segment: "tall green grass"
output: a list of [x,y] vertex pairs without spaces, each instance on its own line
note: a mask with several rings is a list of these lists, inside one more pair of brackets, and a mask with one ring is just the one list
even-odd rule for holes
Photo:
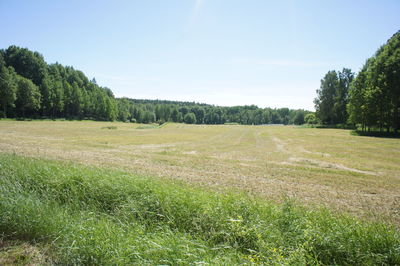
[[134,175],[119,171],[87,167],[77,164],[26,158],[1,154],[0,159],[0,231],[3,239],[14,239],[50,245],[54,261],[64,264],[162,264],[167,265],[208,264],[297,264],[304,265],[311,264],[400,265],[400,234],[397,229],[388,225],[361,221],[354,218],[335,215],[326,210],[313,210],[301,207],[289,201],[279,205],[234,192],[224,194],[153,178]]

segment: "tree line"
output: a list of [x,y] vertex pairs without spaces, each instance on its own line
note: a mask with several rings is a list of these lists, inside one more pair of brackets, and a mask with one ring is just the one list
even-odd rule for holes
[[360,71],[356,74],[349,69],[344,68],[342,71],[329,71],[321,81],[320,89],[317,90],[317,96],[314,101],[316,110],[316,117],[319,122],[326,125],[349,125],[367,131],[375,130],[398,133],[400,122],[400,31],[398,31],[385,44],[380,47],[372,57],[368,58]]
[[11,46],[4,50],[0,50],[0,117],[23,118],[48,118],[87,119],[111,121],[115,120],[145,123],[151,123],[156,122],[161,123],[169,121],[193,124],[222,124],[227,123],[250,124],[303,124],[307,119],[311,122],[310,112],[303,110],[295,110],[287,108],[260,108],[254,105],[248,106],[241,106],[225,107],[189,102],[154,100],[142,100],[123,98],[115,98],[112,91],[108,88],[99,86],[94,78],[90,81],[82,71],[76,70],[70,66],[64,66],[58,63],[48,65],[41,54],[15,46]]
[[250,125],[273,124],[296,124],[300,125],[305,123],[306,116],[311,112],[303,110],[295,110],[287,108],[280,108],[276,109],[268,108],[260,108],[254,105],[246,106],[240,106],[226,107],[186,102],[151,100],[140,100],[124,98],[117,99],[118,107],[118,120],[144,123],[159,122],[161,123],[169,121],[176,122],[182,122],[190,124],[218,124],[233,123]]

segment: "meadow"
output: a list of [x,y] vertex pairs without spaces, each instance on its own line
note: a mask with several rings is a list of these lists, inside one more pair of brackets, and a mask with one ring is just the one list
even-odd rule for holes
[[0,121],[0,172],[1,244],[0,257],[12,260],[28,250],[28,258],[49,263],[53,260],[69,264],[126,264],[130,263],[153,264],[235,264],[239,263],[298,264],[399,264],[400,184],[400,139],[352,136],[348,130],[321,129],[287,126],[192,125],[168,123],[161,126],[111,122],[75,121],[9,121]]
[[308,205],[315,204],[365,217],[400,223],[400,139],[380,138],[353,136],[348,130],[307,128],[288,126],[192,125],[168,123],[163,126],[110,122],[74,121],[0,121],[0,151],[4,152],[49,159],[66,160],[97,166],[105,166],[141,174],[181,180],[217,189],[231,188],[259,195],[266,198],[279,201],[286,197],[293,198]]

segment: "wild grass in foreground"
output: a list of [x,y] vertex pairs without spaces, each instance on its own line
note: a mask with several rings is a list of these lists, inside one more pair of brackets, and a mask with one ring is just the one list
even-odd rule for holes
[[91,168],[75,164],[25,158],[13,155],[0,154],[0,231],[3,240],[16,240],[50,248],[51,260],[63,264],[186,264],[237,264],[241,263],[290,264],[340,264],[369,265],[384,264],[393,265],[400,264],[400,233],[397,229],[388,225],[361,221],[354,218],[333,215],[328,210],[312,210],[300,207],[290,202],[278,205],[237,193],[222,194],[167,181],[98,168]]

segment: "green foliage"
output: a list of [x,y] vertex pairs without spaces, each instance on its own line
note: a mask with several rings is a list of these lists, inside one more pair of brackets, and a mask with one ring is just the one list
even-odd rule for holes
[[7,117],[7,107],[14,107],[15,99],[16,101],[16,91],[17,87],[15,83],[15,79],[13,76],[14,73],[12,68],[10,67],[8,68],[3,65],[1,66],[0,64],[0,102],[3,112],[3,117]]
[[348,118],[347,108],[348,100],[348,94],[350,89],[350,85],[352,82],[354,78],[354,73],[349,69],[345,68],[340,72],[338,72],[338,87],[335,93],[335,103],[333,107],[336,121],[336,123],[340,124],[344,124],[347,122]]
[[41,102],[42,110],[43,114],[49,114],[51,113],[52,105],[52,93],[51,82],[49,78],[47,77],[45,77],[42,81],[39,87],[40,92],[41,96]]
[[308,114],[304,117],[304,119],[305,123],[310,125],[314,125],[318,123],[318,121],[314,113],[310,113]]
[[196,117],[194,113],[190,112],[191,113],[187,113],[184,117],[184,122],[188,124],[195,124],[196,122]]
[[[71,118],[90,118],[100,120],[116,120],[118,113],[117,105],[112,92],[107,88],[103,88],[92,82],[80,71],[72,68],[63,66],[57,63],[49,65],[44,61],[43,56],[36,52],[32,52],[27,49],[15,46],[11,46],[5,50],[0,50],[1,58],[0,56],[1,78],[0,83],[1,105],[5,116],[15,117],[16,115],[30,117]],[[23,99],[24,93],[28,93],[33,93],[29,99]],[[22,77],[31,82],[29,85],[25,82],[18,82]],[[9,84],[15,84],[22,87],[17,90]],[[13,75],[5,74],[4,66]],[[32,100],[40,98],[39,104]],[[36,91],[40,92],[38,98]]]
[[305,117],[303,112],[297,112],[295,116],[293,122],[295,123],[293,124],[300,125],[301,125],[305,123]]
[[42,82],[47,73],[47,65],[44,60],[43,56],[37,52],[33,52],[25,48],[21,48],[16,46],[10,46],[4,52],[4,59],[7,66],[11,66],[15,69],[16,73],[32,81],[35,85],[39,86]]
[[321,81],[320,89],[317,90],[317,98],[314,99],[314,102],[316,110],[316,117],[320,120],[322,124],[329,125],[342,124],[346,124],[348,116],[346,107],[347,105],[349,89],[354,76],[350,69],[344,68],[341,72],[331,71],[328,72]]
[[379,128],[379,132],[385,129],[388,132],[392,131],[397,132],[400,125],[400,36],[400,32],[396,32],[388,41],[385,45],[379,48],[373,57],[369,58],[357,76],[352,85],[349,95],[349,102],[347,107],[349,114],[349,122],[361,125],[363,131],[367,129],[369,130],[373,127]]
[[121,98],[117,103],[118,114],[117,119],[124,122],[130,120],[131,116],[130,110],[130,106],[128,100],[125,98]]
[[21,109],[21,114],[24,118],[25,116],[27,111],[33,112],[38,110],[40,107],[40,98],[41,96],[38,87],[30,80],[23,77],[18,77],[17,85],[18,85],[16,106],[20,111]]
[[171,120],[174,122],[182,122],[182,115],[178,110],[177,108],[173,108],[173,109],[171,113]]
[[[90,80],[80,71],[73,68],[59,64],[47,64],[39,53],[15,46],[11,46],[5,50],[0,50],[0,65],[2,78],[0,82],[1,107],[5,116],[13,117],[20,116],[49,118],[90,119],[109,121],[118,120],[145,123],[163,123],[168,121],[203,124],[214,124],[235,123],[251,125],[271,124],[303,124],[301,117],[309,113],[303,110],[260,108],[254,105],[248,106],[223,107],[191,102],[185,102],[154,100],[139,100],[123,98],[115,99],[111,89],[99,86],[94,78]],[[14,101],[23,102],[16,93],[16,88],[11,85],[16,84],[19,77],[24,77],[38,87],[40,95],[39,108],[26,108],[21,105],[14,105]],[[8,76],[3,67],[14,74]],[[190,117],[184,117],[190,113]]]
[[144,111],[140,118],[139,122],[144,123],[151,123],[155,122],[156,118],[154,113],[150,111]]
[[358,265],[395,265],[400,263],[400,255],[398,251],[400,235],[398,230],[388,225],[365,222],[353,218],[336,216],[325,210],[311,210],[300,207],[289,201],[278,205],[237,193],[218,193],[169,181],[132,175],[127,173],[96,168],[89,168],[74,164],[37,160],[2,154],[0,161],[0,229],[3,239],[17,239],[50,245],[55,262],[62,264],[95,264],[99,265],[154,264],[271,264],[319,265],[323,264]]
[[143,123],[142,118],[143,112],[148,111],[154,113],[157,122],[162,123],[167,121],[180,122],[185,122],[184,116],[189,113],[193,113],[196,120],[195,124],[217,124],[232,123],[253,125],[272,124],[293,124],[297,113],[302,113],[296,117],[298,118],[297,123],[302,123],[301,116],[311,112],[303,110],[294,110],[286,108],[275,109],[267,108],[259,108],[256,106],[245,106],[223,107],[204,104],[185,102],[150,100],[142,100],[122,98],[117,100],[123,108],[132,110],[128,116],[128,120],[134,120]]

